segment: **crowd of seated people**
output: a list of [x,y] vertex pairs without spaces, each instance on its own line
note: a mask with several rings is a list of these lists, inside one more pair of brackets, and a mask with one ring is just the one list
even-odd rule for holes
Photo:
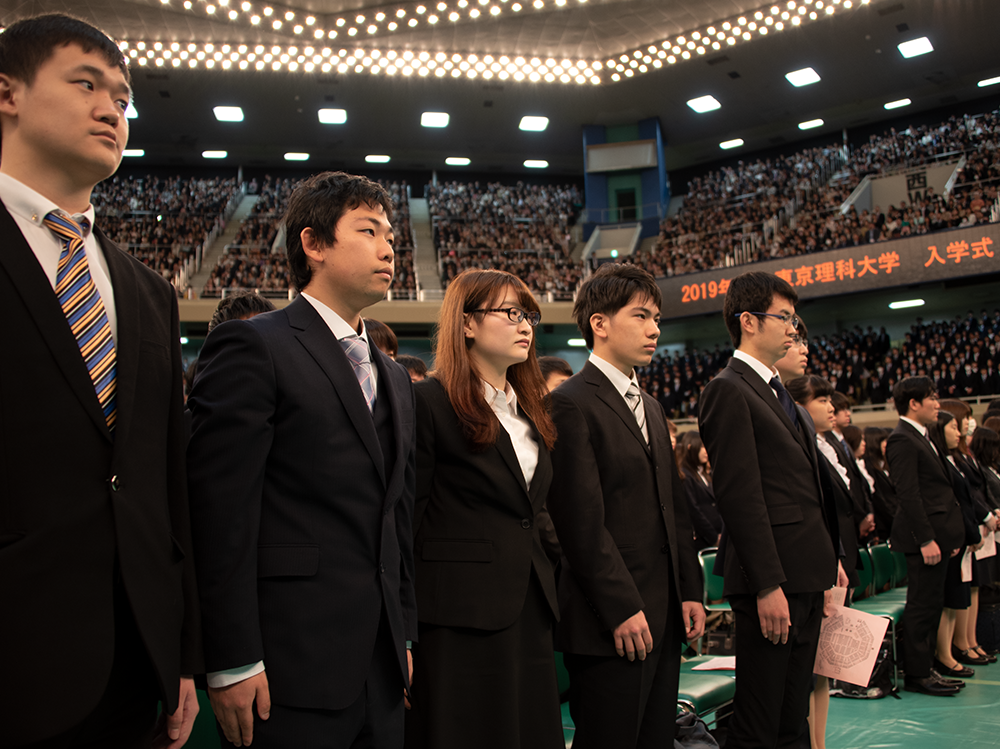
[[[895,348],[884,327],[877,332],[870,326],[865,330],[858,326],[834,335],[812,336],[809,346],[807,374],[816,374],[829,381],[836,391],[848,397],[854,405],[891,403],[891,391],[896,382],[906,376],[929,376],[935,381],[941,398],[957,398],[1000,394],[1000,308],[989,315],[986,310],[947,321],[925,322],[919,317]],[[697,418],[699,396],[707,382],[725,367],[733,350],[728,346],[716,345],[713,350],[690,351],[674,356],[662,353],[655,356],[650,365],[637,371],[640,386],[663,404],[668,416],[675,418]]]
[[[253,179],[247,191],[258,196],[249,216],[242,221],[234,239],[225,249],[202,291],[202,297],[220,297],[225,289],[256,289],[264,296],[279,297],[289,294],[290,279],[285,249],[280,243],[282,219],[290,196],[299,180],[278,178],[266,175],[260,183]],[[416,289],[412,247],[412,232],[409,216],[408,189],[404,181],[385,184],[396,206],[393,222],[395,237],[395,275],[391,289],[394,294],[415,295]]]
[[583,275],[583,265],[568,258],[573,248],[569,232],[582,205],[582,195],[575,185],[526,185],[521,182],[509,187],[498,183],[460,183],[453,181],[424,187],[434,227],[434,243],[439,255],[443,285],[447,285],[458,272],[470,267],[493,267],[505,269],[521,277],[534,293],[554,292],[561,295],[572,294]]

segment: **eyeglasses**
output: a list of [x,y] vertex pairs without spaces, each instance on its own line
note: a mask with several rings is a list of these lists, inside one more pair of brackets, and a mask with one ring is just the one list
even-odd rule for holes
[[507,308],[496,308],[473,310],[472,312],[480,313],[497,312],[501,312],[506,313],[510,321],[514,323],[520,323],[526,319],[531,327],[535,327],[540,322],[541,316],[541,312],[531,311],[526,311],[516,307],[511,307]]
[[[798,329],[801,321],[798,317],[794,315],[756,312],[746,311],[747,313],[758,316],[775,318],[781,321],[784,325],[789,326],[796,330]],[[735,317],[740,317],[742,313],[736,313]]]

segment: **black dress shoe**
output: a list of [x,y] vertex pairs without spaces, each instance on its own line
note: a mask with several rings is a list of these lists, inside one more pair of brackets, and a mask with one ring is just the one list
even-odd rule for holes
[[961,650],[954,646],[952,646],[952,654],[955,659],[962,664],[982,666],[988,664],[988,660],[980,657],[974,651],[966,650]]
[[940,683],[950,686],[954,686],[960,689],[964,688],[966,684],[964,680],[953,678],[948,678],[941,675],[936,669],[932,668],[930,672],[931,677],[935,679]]
[[984,658],[989,664],[996,663],[998,659],[996,655],[988,653],[988,652],[979,646],[976,646],[970,650],[980,658]]
[[961,678],[972,678],[975,674],[974,669],[957,664],[955,668],[950,668],[935,658],[933,668],[941,675],[946,677]]
[[931,676],[921,678],[909,678],[905,680],[904,691],[917,692],[933,696],[948,696],[957,694],[960,689],[956,686],[951,686],[943,684]]

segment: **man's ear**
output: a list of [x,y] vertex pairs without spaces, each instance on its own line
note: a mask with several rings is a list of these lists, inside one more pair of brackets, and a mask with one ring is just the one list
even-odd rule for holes
[[607,339],[609,335],[607,327],[608,317],[602,313],[593,313],[589,319],[589,322],[594,338],[599,338],[603,340]]
[[310,227],[307,227],[300,232],[300,240],[305,254],[308,259],[318,263],[323,263],[325,247],[317,236],[314,230]]
[[753,335],[757,332],[754,325],[754,321],[758,318],[756,316],[746,312],[740,314],[740,323],[742,334],[744,336],[748,334]]
[[0,114],[11,116],[16,116],[17,100],[17,95],[20,91],[23,85],[19,81],[4,73],[0,73]]

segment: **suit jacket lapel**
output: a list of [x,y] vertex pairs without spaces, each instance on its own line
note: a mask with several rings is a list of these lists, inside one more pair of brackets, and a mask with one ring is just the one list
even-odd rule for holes
[[523,471],[518,460],[510,436],[502,425],[499,429],[496,445],[496,449],[509,469],[515,476],[518,480],[519,484],[527,496],[528,490]]
[[115,439],[118,444],[127,444],[136,395],[140,341],[139,332],[142,323],[138,295],[136,272],[131,259],[121,251],[101,232],[95,229],[95,233],[106,259],[113,286],[117,323],[116,362],[116,406]]
[[946,460],[935,448],[930,441],[928,437],[918,431],[910,424],[901,420],[900,423],[911,437],[912,440],[916,441],[922,450],[934,459],[945,475],[950,481],[950,475],[947,467]]
[[388,398],[392,416],[393,431],[395,438],[395,459],[389,476],[383,478],[387,485],[386,496],[399,496],[399,485],[403,480],[405,466],[407,458],[407,449],[403,437],[402,416],[404,396],[391,373],[390,367],[395,366],[393,362],[376,347],[370,347],[370,353],[378,370],[379,383],[384,385],[384,391]]
[[553,473],[550,455],[544,443],[536,431],[535,435],[539,448],[538,462],[528,492],[530,504],[535,512],[539,511],[545,503],[547,498],[547,492],[543,493],[541,488],[550,486]]
[[5,245],[0,254],[0,264],[10,276],[24,305],[31,315],[41,335],[72,390],[101,433],[110,442],[111,436],[97,398],[93,384],[76,340],[71,332],[65,316],[52,287],[27,242],[5,207],[0,203],[0,237],[4,237]]
[[734,368],[750,386],[765,402],[774,413],[778,416],[804,449],[809,453],[805,437],[800,428],[796,428],[780,403],[771,387],[745,362],[735,358],[730,361],[730,366]]
[[588,361],[583,368],[582,372],[587,382],[597,387],[597,396],[618,416],[644,449],[649,456],[650,448],[642,434],[634,414],[628,406],[624,398],[614,387],[609,379],[594,365]]
[[308,301],[300,296],[285,309],[291,326],[299,330],[296,337],[325,373],[338,395],[350,419],[377,468],[381,478],[385,483],[384,460],[372,417],[354,372],[353,367],[342,347],[320,316]]

